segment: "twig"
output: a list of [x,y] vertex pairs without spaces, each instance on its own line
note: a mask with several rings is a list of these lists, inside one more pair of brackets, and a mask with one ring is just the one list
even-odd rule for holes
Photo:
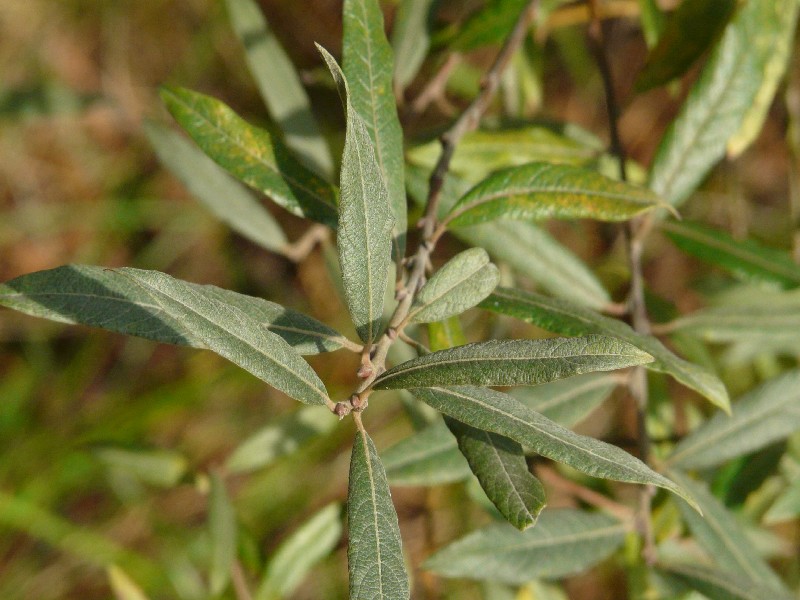
[[232,565],[231,570],[231,580],[237,600],[252,600],[253,597],[249,589],[242,566],[239,560],[235,560]]
[[457,52],[450,53],[437,72],[428,82],[425,86],[409,105],[404,114],[404,118],[412,120],[418,118],[427,108],[430,104],[438,99],[443,98],[447,82],[454,69],[461,63],[461,54]]
[[617,517],[624,522],[634,522],[634,513],[630,508],[584,486],[562,476],[552,468],[540,465],[536,470],[536,475],[544,482],[557,489],[561,490],[567,494]]
[[330,234],[330,230],[325,226],[320,224],[315,224],[302,234],[295,242],[284,247],[282,252],[284,256],[294,263],[298,263],[307,258],[316,245],[329,238]]

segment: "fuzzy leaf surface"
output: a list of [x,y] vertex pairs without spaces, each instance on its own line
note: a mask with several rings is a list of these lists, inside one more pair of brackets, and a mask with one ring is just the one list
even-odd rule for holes
[[174,118],[206,154],[235,177],[269,197],[276,203],[295,215],[308,218],[335,228],[337,223],[337,190],[329,183],[301,164],[290,152],[283,143],[268,131],[251,125],[241,118],[229,107],[220,101],[196,92],[180,88],[163,88],[161,94],[163,101]]
[[388,478],[392,485],[427,486],[463,481],[471,476],[470,467],[459,450],[455,439],[443,422],[439,421],[422,430],[412,434],[384,451],[381,456]]
[[348,496],[348,532],[349,536],[348,555],[351,600],[372,600],[376,599],[401,600],[410,598],[409,581],[405,566],[397,517],[390,493],[384,469],[374,445],[366,432],[358,431],[354,443],[350,466]]
[[659,571],[677,579],[692,589],[698,591],[710,600],[763,600],[767,598],[771,600],[790,600],[795,597],[785,592],[780,592],[742,577],[740,573],[692,563],[661,563],[656,566]]
[[443,576],[500,581],[510,584],[522,585],[537,577],[558,578],[581,572],[602,561],[622,545],[625,533],[624,525],[607,515],[568,509],[556,509],[543,512],[534,528],[521,532],[506,524],[494,524],[469,534],[437,552],[424,563],[425,568]]
[[225,484],[219,474],[212,473],[210,479],[210,489],[208,501],[208,511],[209,531],[211,547],[211,564],[209,576],[209,585],[211,594],[215,596],[220,595],[226,588],[230,580],[231,571],[236,555],[236,540],[237,534],[235,513],[225,488]]
[[365,343],[371,343],[379,334],[392,245],[393,216],[386,187],[367,126],[352,104],[347,80],[333,57],[319,45],[318,47],[336,82],[345,109],[347,122],[341,172],[341,197],[339,207],[339,228],[337,232],[337,243],[347,305],[358,334]]

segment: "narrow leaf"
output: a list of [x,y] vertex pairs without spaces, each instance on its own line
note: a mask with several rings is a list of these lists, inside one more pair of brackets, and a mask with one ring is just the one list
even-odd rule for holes
[[625,342],[603,336],[589,336],[582,338],[557,338],[534,340],[493,340],[469,344],[424,355],[391,368],[375,380],[375,389],[405,389],[445,385],[471,385],[490,386],[513,385],[535,385],[583,373],[610,370],[643,364],[652,360],[650,355]]
[[739,240],[720,230],[699,223],[681,222],[664,222],[662,228],[670,239],[683,251],[704,261],[723,268],[744,279],[775,283],[785,288],[800,287],[800,266],[793,262],[788,253],[777,249],[764,246],[753,240]]
[[487,496],[508,522],[519,530],[524,530],[533,525],[546,503],[545,491],[541,483],[529,470],[522,447],[519,443],[500,435],[471,427],[446,416],[444,421],[457,440],[458,446]]
[[337,243],[347,305],[358,334],[365,343],[371,343],[379,333],[391,251],[392,211],[381,171],[367,127],[351,103],[347,80],[333,57],[322,46],[317,46],[332,73],[345,108],[347,123],[341,173],[341,199],[339,207],[339,228],[337,234]]
[[378,0],[345,0],[343,10],[343,70],[349,89],[349,101],[354,109],[362,118],[372,144],[379,172],[388,196],[388,202],[394,217],[393,240],[397,261],[405,255],[405,240],[407,225],[407,206],[404,182],[404,164],[402,134],[393,91],[393,60],[392,51],[384,31],[383,15]]
[[483,46],[502,43],[510,32],[526,3],[526,0],[490,0],[483,8],[473,13],[465,22],[456,36],[450,43],[452,49],[462,51],[474,50]]
[[710,600],[764,600],[768,598],[772,600],[789,600],[795,597],[787,593],[778,591],[743,577],[740,572],[732,572],[728,570],[722,570],[693,563],[659,563],[657,569],[669,576],[676,578],[689,587],[701,593]]
[[424,563],[425,568],[443,576],[473,579],[485,579],[520,585],[538,577],[555,579],[582,572],[611,555],[624,542],[625,526],[607,515],[569,509],[545,510],[534,528],[521,532],[506,524],[494,524],[474,532],[437,552]]
[[470,467],[459,450],[456,440],[445,425],[440,420],[426,428],[405,438],[383,452],[381,456],[388,478],[392,485],[415,486],[429,486],[462,481],[472,476]]
[[212,473],[210,479],[209,507],[208,508],[209,530],[211,545],[211,563],[209,579],[210,593],[215,596],[221,594],[229,583],[232,566],[236,556],[236,524],[234,510],[226,491],[224,482],[217,473]]
[[143,482],[160,487],[169,488],[175,486],[185,473],[188,467],[187,460],[179,453],[163,450],[142,450],[138,451],[112,447],[94,449],[93,454],[108,468],[120,471],[125,474],[134,477]]
[[335,228],[337,221],[336,203],[337,193],[334,187],[298,162],[284,145],[266,130],[251,125],[242,119],[228,106],[216,99],[183,88],[162,88],[161,97],[170,112],[176,120],[206,154],[238,179],[268,196],[275,202],[293,214],[320,222]]
[[169,129],[154,123],[147,123],[145,131],[160,160],[187,188],[201,203],[236,232],[266,249],[275,252],[283,252],[288,241],[281,228],[265,208],[261,206],[255,197],[194,145]]
[[473,248],[462,252],[454,257],[438,270],[416,295],[408,317],[411,322],[430,322],[443,320],[456,315],[476,305],[490,294],[499,281],[499,271],[490,261],[485,249]]
[[591,476],[633,483],[652,484],[670,490],[684,498],[689,498],[688,494],[668,479],[653,471],[641,461],[619,448],[587,436],[582,436],[562,427],[523,405],[509,395],[489,389],[462,386],[447,388],[424,388],[413,390],[415,396],[441,412],[472,427],[501,435],[516,441],[540,455],[568,465]]
[[250,71],[273,119],[283,131],[286,144],[310,167],[325,175],[330,175],[333,169],[331,155],[311,108],[310,102],[294,66],[270,28],[258,4],[253,0],[226,0],[227,9],[234,30],[245,51],[245,56]]
[[370,600],[381,598],[402,600],[410,597],[409,583],[403,557],[397,516],[391,498],[385,472],[373,443],[364,430],[356,433],[350,467],[348,497],[348,558],[350,582],[350,599],[355,600]]
[[395,59],[393,78],[395,89],[402,91],[413,80],[424,60],[429,50],[434,11],[439,0],[402,0],[399,4],[395,15],[391,41]]
[[800,371],[795,370],[773,378],[750,392],[734,403],[731,417],[720,414],[715,415],[679,443],[667,460],[668,464],[685,469],[698,469],[707,468],[760,449],[789,436],[800,429]]
[[304,523],[285,541],[281,544],[270,560],[254,600],[274,600],[291,597],[297,587],[309,573],[315,565],[331,553],[339,541],[342,533],[341,506],[337,503],[332,503],[321,509]]
[[140,587],[136,584],[124,570],[116,565],[110,565],[107,569],[107,575],[112,592],[117,600],[147,600],[147,597]]
[[512,167],[494,173],[467,192],[455,205],[444,221],[455,227],[473,225],[498,219],[539,220],[551,218],[568,219],[587,218],[609,221],[622,221],[659,206],[659,199],[651,191],[607,178],[594,171],[573,166],[544,163],[531,163],[518,167]]
[[797,519],[800,514],[800,479],[790,480],[787,487],[776,499],[769,509],[764,515],[763,519],[765,524],[772,525],[785,521]]
[[591,310],[571,303],[566,300],[549,298],[538,294],[510,288],[497,288],[480,306],[486,309],[505,314],[532,323],[549,331],[566,335],[600,334],[613,336],[626,341],[654,357],[654,361],[646,365],[649,369],[668,374],[681,383],[697,391],[723,410],[729,411],[730,404],[726,389],[717,377],[703,368],[676,356],[654,337],[640,334],[621,321],[598,314]]

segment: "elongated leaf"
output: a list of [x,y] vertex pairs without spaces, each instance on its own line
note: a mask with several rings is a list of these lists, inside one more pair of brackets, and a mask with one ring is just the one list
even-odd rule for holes
[[511,31],[520,13],[526,4],[526,0],[490,0],[483,8],[470,15],[454,39],[449,44],[455,50],[466,51],[473,50],[483,46],[501,43]]
[[330,402],[323,384],[311,368],[283,339],[260,326],[259,321],[237,307],[226,304],[216,299],[214,292],[209,293],[204,287],[192,285],[159,272],[124,268],[116,271],[118,278],[128,278],[133,284],[139,284],[172,319],[180,323],[195,338],[200,340],[210,349],[290,396],[307,404],[325,404]]
[[461,386],[448,388],[425,388],[412,390],[415,396],[441,412],[467,425],[507,437],[543,456],[568,465],[584,473],[597,477],[633,483],[652,484],[669,490],[685,498],[689,498],[688,494],[668,479],[653,471],[645,464],[619,448],[589,437],[579,435],[562,427],[523,405],[509,395],[483,388]]
[[175,486],[185,473],[188,465],[186,458],[176,452],[161,450],[142,450],[138,451],[112,447],[105,447],[94,450],[93,454],[105,465],[111,469],[116,470],[150,484],[161,487],[167,488]]
[[677,483],[690,492],[703,512],[702,517],[682,502],[678,502],[681,513],[696,540],[722,569],[740,574],[749,581],[767,586],[776,592],[786,591],[781,581],[764,561],[747,537],[742,527],[732,513],[708,491],[707,487],[678,472],[673,471],[669,473]]
[[599,334],[610,335],[630,343],[653,356],[655,360],[645,365],[650,369],[668,374],[681,383],[695,390],[727,412],[730,408],[728,394],[722,382],[714,375],[703,368],[677,357],[654,337],[640,334],[621,321],[601,315],[562,299],[553,299],[537,294],[509,288],[498,288],[479,306],[526,321],[553,332],[566,335]]
[[343,70],[349,86],[349,101],[363,120],[373,145],[375,159],[385,187],[394,220],[392,237],[397,261],[401,260],[405,253],[405,239],[407,227],[407,206],[404,182],[404,164],[402,134],[393,91],[393,53],[384,31],[383,17],[378,0],[345,0],[343,10]]
[[695,61],[715,42],[730,19],[737,5],[736,0],[695,0],[691,2],[681,3],[666,21],[663,31],[656,45],[649,54],[636,82],[636,89],[641,92],[666,83],[684,74]]
[[598,513],[590,513],[569,509],[543,511],[535,528],[521,532],[506,524],[491,525],[470,534],[434,554],[424,563],[424,567],[446,577],[458,577],[472,579],[486,579],[521,585],[537,577],[558,578],[581,572],[602,561],[624,543],[625,526],[611,517]]
[[162,88],[161,97],[170,112],[176,120],[206,154],[238,179],[266,195],[293,214],[315,220],[335,228],[337,221],[336,203],[337,193],[334,187],[298,162],[283,144],[266,130],[250,125],[225,104],[211,97],[181,88]]
[[620,384],[619,374],[591,373],[532,387],[521,387],[512,391],[511,395],[527,406],[565,427],[571,427],[580,422],[604,401],[608,398],[614,388]]
[[330,151],[321,133],[307,96],[295,67],[275,37],[257,3],[253,0],[225,0],[233,28],[245,51],[245,56],[250,71],[274,121],[278,124],[283,132],[286,143],[301,159],[308,166],[326,175],[331,175],[333,168]]
[[217,217],[246,238],[273,252],[282,252],[287,244],[287,239],[279,225],[264,207],[245,189],[212,160],[195,146],[167,128],[149,122],[145,127],[145,131],[161,162],[178,177],[191,193]]
[[444,221],[455,227],[473,225],[498,219],[539,220],[550,218],[570,219],[587,218],[609,221],[622,221],[658,206],[659,200],[651,191],[609,179],[594,171],[566,165],[555,165],[547,163],[530,163],[519,167],[512,167],[494,173],[467,192],[455,205]]
[[117,600],[147,600],[147,597],[140,587],[135,583],[125,571],[116,565],[110,565],[107,569],[107,574],[110,586]]
[[664,222],[662,228],[670,239],[683,251],[702,260],[721,267],[745,279],[775,283],[785,288],[800,287],[800,266],[793,262],[788,253],[764,246],[752,240],[737,240],[727,233],[699,223],[681,222]]
[[271,559],[255,596],[255,600],[274,600],[291,597],[296,588],[316,564],[328,555],[334,549],[342,535],[341,506],[337,503],[332,503],[321,509],[296,530],[277,550]]
[[547,502],[542,483],[529,471],[522,446],[518,443],[503,436],[469,426],[446,416],[444,421],[457,440],[460,451],[467,460],[472,471],[478,479],[484,492],[507,521],[519,530],[524,530],[533,525]]
[[800,478],[790,482],[788,486],[776,499],[769,509],[764,515],[764,524],[771,525],[785,521],[796,519],[800,514]]
[[471,474],[470,467],[459,450],[455,439],[443,422],[439,421],[411,435],[392,446],[382,453],[381,458],[391,485],[420,486],[430,486],[466,480]]
[[438,270],[416,295],[408,317],[411,322],[430,322],[443,320],[456,315],[476,305],[490,294],[499,281],[499,271],[489,260],[488,254],[481,248],[473,248],[462,252],[454,257]]
[[400,92],[413,80],[424,60],[430,47],[430,39],[433,22],[433,13],[439,0],[402,0],[399,4],[395,15],[391,41],[395,59],[393,78],[395,88]]
[[650,355],[625,342],[603,336],[588,336],[583,338],[556,338],[536,340],[493,340],[469,344],[428,354],[393,367],[377,378],[374,387],[378,389],[404,389],[446,385],[479,385],[488,386],[511,385],[534,385],[583,373],[610,370],[642,364],[653,360]]
[[800,429],[800,371],[795,370],[770,380],[748,393],[733,405],[732,416],[715,415],[679,443],[667,460],[670,465],[686,469],[707,468],[760,449],[786,437]]
[[403,557],[397,516],[391,498],[385,472],[372,441],[364,430],[357,432],[351,458],[348,495],[348,532],[349,536],[348,557],[350,580],[350,598],[354,600],[370,600],[381,598],[402,600],[410,597],[409,583]]
[[321,46],[317,46],[334,77],[346,112],[347,124],[341,174],[342,195],[339,207],[339,229],[337,233],[337,243],[347,305],[358,334],[365,343],[371,343],[379,333],[391,251],[392,211],[383,178],[366,125],[351,103],[346,79],[334,58]]
[[676,206],[682,203],[700,184],[713,165],[725,155],[727,145],[732,136],[739,130],[755,102],[765,76],[765,69],[774,51],[774,30],[780,19],[776,18],[777,11],[786,11],[793,0],[752,0],[742,5],[726,28],[720,40],[691,90],[680,112],[667,131],[658,149],[651,171],[650,188],[660,196]]
[[336,421],[326,407],[306,406],[282,417],[264,427],[243,441],[233,452],[226,462],[226,468],[230,473],[248,472],[265,467],[280,457],[295,451],[301,446],[315,437],[326,434],[335,427]]
[[209,530],[211,545],[211,563],[209,579],[209,586],[212,595],[218,595],[222,593],[229,583],[232,566],[236,556],[236,523],[234,510],[226,491],[224,482],[217,473],[212,473],[210,479],[209,510]]
[[[756,305],[741,305],[712,307],[699,310],[679,318],[669,324],[669,331],[678,331],[696,335],[710,342],[757,341],[761,338],[768,342],[773,339],[779,339],[787,335],[790,339],[800,326],[800,295],[793,294],[792,302],[782,303],[775,305],[763,302]],[[796,343],[800,348],[800,339],[795,338]]]
[[671,577],[675,577],[689,587],[700,592],[710,600],[763,600],[767,598],[778,600],[791,600],[793,596],[784,592],[779,592],[769,587],[759,584],[741,576],[741,572],[733,572],[695,564],[679,563],[662,563],[657,565],[657,569]]

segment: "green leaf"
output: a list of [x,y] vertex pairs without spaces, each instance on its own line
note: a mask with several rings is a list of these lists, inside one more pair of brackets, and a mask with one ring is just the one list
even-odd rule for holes
[[651,370],[667,373],[681,383],[697,391],[723,410],[730,411],[730,403],[726,389],[717,377],[703,368],[676,356],[654,337],[637,333],[629,326],[621,321],[598,314],[591,310],[571,303],[565,300],[549,298],[538,294],[510,288],[498,288],[479,305],[483,308],[511,316],[534,324],[547,330],[564,335],[600,334],[613,336],[629,343],[653,356],[655,360],[646,365]]
[[650,52],[636,80],[635,89],[641,92],[664,84],[684,74],[689,68],[718,38],[731,17],[737,5],[736,0],[696,0],[680,4],[667,20],[656,45]]
[[669,490],[685,498],[690,498],[688,494],[668,479],[653,471],[641,461],[619,448],[587,436],[582,436],[562,427],[523,405],[509,395],[485,388],[461,386],[446,388],[423,388],[413,390],[414,395],[440,412],[472,427],[501,435],[516,441],[540,455],[565,464],[591,476],[633,483],[652,484]]
[[676,563],[661,563],[657,565],[658,571],[677,579],[692,589],[698,591],[710,600],[764,600],[768,598],[772,600],[789,600],[795,597],[784,592],[778,592],[771,588],[742,577],[740,572],[723,571],[715,568],[696,564]]
[[141,589],[130,577],[123,569],[116,565],[110,565],[106,570],[109,584],[114,595],[117,600],[147,600],[147,597]]
[[421,323],[439,321],[459,314],[476,305],[490,294],[499,281],[499,271],[490,261],[488,254],[482,248],[472,248],[456,255],[436,272],[417,293],[408,316],[409,321]]
[[274,600],[290,597],[315,565],[331,553],[339,541],[342,533],[341,506],[337,503],[332,503],[321,509],[296,530],[291,536],[280,545],[269,562],[254,599],[259,600]]
[[485,579],[520,585],[524,584],[537,577],[558,578],[582,572],[611,555],[624,542],[625,526],[609,516],[569,509],[543,511],[535,528],[521,532],[506,524],[494,524],[469,534],[430,557],[422,566],[443,576],[473,579]]
[[664,15],[656,0],[639,0],[640,18],[641,26],[648,48],[652,48],[657,42],[664,27]]
[[337,243],[347,305],[358,334],[365,343],[371,343],[379,334],[391,252],[392,211],[381,171],[367,127],[351,103],[347,81],[335,60],[325,49],[318,45],[318,49],[325,60],[337,85],[346,113],[347,125],[341,172],[341,198],[339,208],[339,228],[337,234]]
[[728,25],[688,96],[680,112],[667,131],[657,151],[651,171],[650,188],[660,196],[676,206],[681,204],[700,184],[713,165],[725,155],[727,145],[748,117],[759,95],[764,79],[770,77],[764,72],[775,51],[775,29],[782,27],[781,19],[776,16],[789,9],[794,0],[750,0],[742,5]]
[[565,427],[572,427],[581,421],[610,396],[612,390],[622,382],[619,374],[591,373],[530,387],[523,387],[512,390],[511,395],[527,406]]
[[394,64],[393,82],[396,89],[402,91],[413,80],[424,60],[430,47],[430,37],[433,24],[433,16],[438,0],[401,0],[395,14],[391,41],[395,59]]
[[471,477],[470,467],[459,450],[455,439],[443,422],[439,421],[405,438],[383,452],[381,456],[388,478],[392,485],[409,486],[429,486],[462,481]]
[[493,340],[469,344],[424,355],[391,368],[375,380],[374,389],[406,389],[445,385],[474,385],[491,386],[514,385],[534,385],[583,373],[610,370],[643,364],[653,359],[650,355],[625,342],[603,336],[589,336],[582,338],[555,338],[535,340]]
[[394,221],[392,238],[398,262],[405,254],[405,239],[407,227],[407,205],[404,182],[403,135],[398,116],[393,89],[393,60],[392,51],[384,31],[383,15],[378,0],[345,0],[343,10],[343,68],[349,91],[349,103],[362,118],[372,144],[377,165],[385,187]]
[[262,428],[239,444],[225,463],[227,470],[232,473],[250,472],[265,467],[280,457],[293,452],[313,438],[327,434],[336,426],[336,419],[331,417],[330,411],[327,407],[313,406],[305,406],[279,418]]
[[800,516],[800,478],[789,482],[789,484],[786,489],[781,492],[769,509],[764,515],[763,520],[766,525],[773,525],[785,521],[793,520]]
[[236,557],[236,523],[234,510],[226,491],[224,482],[217,473],[211,473],[208,511],[209,529],[211,548],[211,562],[209,578],[209,585],[212,596],[220,595],[229,583],[232,567]]
[[702,516],[689,508],[684,502],[678,502],[680,512],[696,540],[706,551],[720,568],[739,574],[750,581],[767,586],[777,593],[785,590],[782,582],[764,561],[748,538],[742,526],[730,511],[710,493],[707,487],[676,471],[671,471],[670,476],[680,485],[691,493],[702,511]]
[[478,479],[484,492],[507,521],[519,530],[524,530],[533,525],[546,503],[545,491],[541,483],[529,470],[522,447],[519,443],[500,435],[471,427],[445,416],[445,423],[457,440],[459,449],[468,462],[471,470]]
[[286,144],[297,154],[306,165],[325,175],[330,175],[333,170],[331,155],[311,108],[310,102],[294,66],[270,28],[258,4],[252,0],[226,0],[227,10],[234,30],[245,51],[245,56],[250,71],[273,119],[283,131]]
[[136,478],[143,482],[165,488],[173,487],[178,483],[185,473],[188,465],[185,457],[175,452],[164,450],[135,451],[112,447],[94,449],[93,453],[106,467],[123,472]]
[[751,391],[734,403],[731,417],[720,414],[715,415],[679,443],[667,459],[669,465],[686,469],[701,469],[717,465],[736,457],[755,451],[787,437],[800,429],[800,370],[795,370],[774,378]]
[[725,269],[744,279],[775,283],[785,288],[800,287],[800,266],[793,262],[788,253],[777,249],[764,246],[753,240],[743,240],[735,239],[727,233],[699,223],[681,222],[666,222],[660,225],[669,238],[683,251],[697,258]]
[[516,21],[526,4],[526,0],[489,0],[482,9],[474,12],[465,22],[458,33],[449,45],[453,50],[464,51],[474,50],[483,46],[502,43],[511,31]]
[[455,227],[473,225],[498,219],[539,220],[551,218],[567,219],[588,218],[609,221],[623,221],[658,206],[660,200],[651,191],[607,178],[594,171],[573,166],[544,163],[531,163],[495,172],[470,190],[458,201],[443,221]]
[[238,116],[231,108],[218,100],[202,94],[181,88],[162,88],[161,97],[170,112],[176,120],[206,154],[238,179],[268,196],[275,202],[293,214],[320,222],[335,228],[337,221],[336,203],[337,191],[333,186],[298,162],[280,140],[276,138],[266,130],[251,125]]
[[351,458],[348,495],[348,558],[350,582],[350,599],[355,600],[371,600],[375,598],[408,599],[410,595],[409,583],[402,552],[400,533],[396,514],[391,498],[385,472],[373,443],[364,430],[357,432]]
[[195,146],[167,128],[153,123],[145,123],[145,132],[159,159],[187,188],[192,195],[196,198],[218,218],[244,237],[273,252],[283,252],[287,244],[287,238],[278,224],[265,208],[245,189],[212,160]]
[[205,287],[190,284],[156,271],[123,268],[115,271],[119,278],[125,278],[141,287],[163,311],[213,351],[253,374],[291,397],[309,404],[326,404],[330,402],[323,384],[308,364],[279,336],[263,328],[258,320],[243,310],[218,300],[215,292]]

